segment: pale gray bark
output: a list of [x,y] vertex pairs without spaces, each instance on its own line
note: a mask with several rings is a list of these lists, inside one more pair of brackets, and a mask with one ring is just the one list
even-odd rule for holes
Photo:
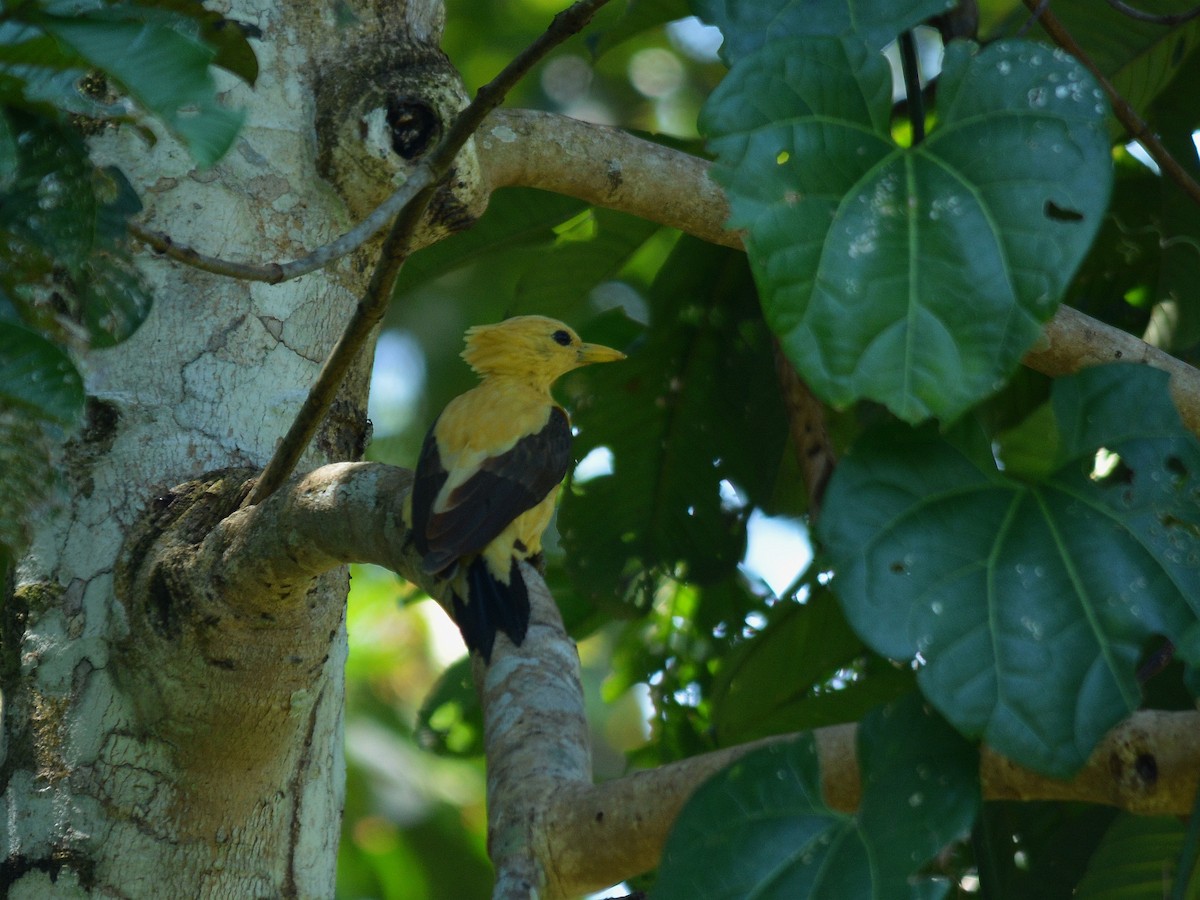
[[[262,468],[362,291],[369,273],[369,248],[302,279],[274,286],[229,280],[146,255],[140,263],[156,299],[150,318],[129,341],[81,360],[91,401],[88,427],[64,452],[60,497],[37,525],[0,627],[0,688],[4,702],[0,743],[0,892],[13,897],[332,897],[343,783],[342,728],[346,576],[339,564],[291,578],[228,581],[218,568],[185,564],[204,536],[238,506],[246,473]],[[225,15],[254,27],[261,74],[253,89],[218,71],[226,102],[247,111],[246,125],[225,160],[203,172],[168,134],[151,146],[129,129],[105,135],[93,144],[98,161],[119,164],[143,197],[145,223],[207,253],[258,262],[292,258],[335,237],[352,223],[352,211],[390,193],[405,161],[385,147],[383,161],[359,145],[359,160],[338,139],[360,134],[360,121],[381,122],[382,95],[359,90],[360,105],[318,112],[317,83],[328,93],[365,75],[356,67],[369,57],[414,95],[426,89],[428,108],[451,117],[464,95],[440,50],[441,2],[399,3],[356,3],[357,24],[337,23],[332,5],[269,0],[234,0]],[[345,387],[303,465],[356,457],[368,437],[365,409],[369,354]],[[428,239],[469,222],[472,202],[446,195],[439,210],[454,217],[430,226]],[[419,64],[419,75],[406,82],[394,67]],[[368,168],[372,183],[339,175]]]

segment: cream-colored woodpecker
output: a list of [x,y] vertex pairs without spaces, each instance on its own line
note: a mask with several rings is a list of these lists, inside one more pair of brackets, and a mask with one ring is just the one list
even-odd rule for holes
[[550,387],[561,375],[583,365],[624,359],[624,354],[604,346],[585,343],[564,323],[541,316],[521,316],[467,330],[462,357],[481,378],[481,384],[451,401],[427,433],[418,461],[407,518],[426,573],[449,580],[454,616],[469,649],[489,660],[498,629],[519,646],[525,637],[531,610],[519,563],[540,555],[542,534],[551,520],[559,487],[570,466],[572,435],[567,412],[553,400]]

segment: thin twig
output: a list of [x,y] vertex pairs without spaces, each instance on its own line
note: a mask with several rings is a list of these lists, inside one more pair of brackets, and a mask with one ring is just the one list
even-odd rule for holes
[[898,41],[910,123],[912,132],[912,146],[917,146],[925,139],[925,120],[924,99],[922,95],[919,64],[913,32],[909,29],[901,33]]
[[377,234],[419,193],[435,180],[434,174],[426,159],[401,186],[358,225],[333,241],[289,262],[260,265],[236,262],[202,254],[192,248],[176,243],[170,236],[130,221],[128,228],[133,235],[152,249],[176,261],[210,273],[243,280],[275,284],[294,279],[322,268],[359,248]]
[[[411,249],[411,242],[438,181],[446,174],[460,150],[487,115],[501,103],[508,92],[550,50],[581,30],[608,0],[580,0],[556,16],[548,28],[505,67],[495,79],[483,86],[403,188],[418,183],[422,185],[401,208],[384,244],[370,283],[337,343],[331,351],[299,411],[243,506],[259,503],[277,489],[293,471],[331,405],[350,366],[385,313],[398,275]],[[369,219],[384,209],[381,205]]]
[[1115,10],[1131,18],[1141,21],[1166,26],[1175,26],[1189,22],[1200,15],[1200,7],[1195,7],[1183,13],[1173,14],[1159,14],[1149,13],[1131,6],[1119,0],[1107,0],[1108,4]]
[[1181,166],[1151,131],[1146,123],[1116,89],[1095,63],[1049,10],[1036,0],[1024,0],[1026,7],[1036,14],[1040,10],[1039,23],[1056,44],[1071,54],[1093,74],[1110,100],[1114,112],[1118,119],[1158,165],[1162,173],[1177,183],[1193,201],[1200,205],[1200,186]]

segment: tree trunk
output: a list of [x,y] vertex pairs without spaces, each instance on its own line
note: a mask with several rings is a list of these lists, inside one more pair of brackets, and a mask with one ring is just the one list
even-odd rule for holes
[[[341,568],[316,578],[264,571],[230,585],[220,563],[192,566],[204,535],[237,508],[296,411],[370,276],[371,246],[301,279],[272,286],[215,276],[145,254],[143,269],[156,301],[149,319],[129,341],[82,359],[90,399],[86,429],[64,450],[59,501],[39,521],[0,622],[0,688],[3,700],[0,777],[5,827],[0,832],[0,883],[6,896],[332,896],[343,787],[342,740],[347,576]],[[262,71],[253,90],[228,76],[228,104],[246,109],[245,125],[233,149],[216,167],[200,172],[176,142],[164,135],[152,146],[128,128],[102,136],[92,145],[98,162],[119,164],[143,197],[145,223],[206,254],[255,263],[290,260],[346,231],[353,215],[390,192],[403,160],[395,110],[431,109],[435,127],[463,103],[461,85],[440,52],[441,4],[359,3],[349,25],[322,6],[276,0],[237,0],[226,15],[248,29]],[[300,466],[357,458],[365,443],[368,352],[352,375]],[[471,202],[444,195],[424,240],[470,220]]]

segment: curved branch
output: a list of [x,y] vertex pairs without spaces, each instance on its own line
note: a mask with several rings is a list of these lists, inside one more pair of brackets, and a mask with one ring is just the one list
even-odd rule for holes
[[[786,735],[709,753],[591,787],[570,788],[555,796],[545,821],[553,861],[566,893],[584,893],[655,867],[668,833],[688,797],[710,776],[754,749],[796,737]],[[1108,804],[1142,815],[1188,815],[1200,781],[1200,747],[1194,738],[1200,728],[1200,712],[1140,711],[1112,730],[1095,750],[1082,770],[1071,781],[1057,781],[1020,767],[985,747],[981,753],[980,775],[984,799],[1061,800]],[[856,750],[857,726],[849,723],[815,730],[825,802],[832,808],[846,813],[857,809],[861,796]]]
[[1172,14],[1159,14],[1149,13],[1118,0],[1107,0],[1109,6],[1120,13],[1136,20],[1166,26],[1175,26],[1186,23],[1200,16],[1200,5],[1182,13]]
[[[479,159],[493,188],[518,185],[556,191],[602,206],[628,212],[724,246],[742,248],[741,236],[720,226],[728,216],[728,204],[722,191],[708,176],[708,162],[608,127],[593,125],[553,114],[520,110],[499,110],[490,115],[476,136]],[[1200,371],[1140,339],[1063,305],[1047,325],[1042,340],[1022,361],[1032,369],[1056,377],[1090,365],[1116,361],[1137,362],[1169,372],[1173,398],[1187,427],[1200,435]]]
[[[489,800],[489,848],[498,873],[496,897],[527,897],[531,886],[557,897],[595,889],[654,867],[668,832],[688,796],[706,779],[752,749],[785,736],[709,753],[593,786],[589,742],[577,656],[548,588],[533,569],[526,567],[532,610],[530,632],[520,648],[499,637],[490,667],[476,663],[476,678],[484,708]],[[200,546],[195,573],[240,599],[243,610],[278,613],[281,591],[302,602],[304,582],[350,561],[380,564],[437,595],[438,587],[424,573],[399,514],[412,483],[409,471],[377,463],[341,463],[324,466],[290,483],[259,506],[241,509],[221,520]],[[1075,778],[1062,783],[1022,768],[984,747],[980,772],[985,799],[1057,799],[1109,804],[1147,816],[1188,813],[1200,781],[1200,712],[1141,711],[1111,731]],[[861,799],[854,724],[816,729],[825,798],[832,808],[853,812]]]
[[500,109],[490,114],[476,134],[476,149],[491,190],[507,186],[525,186],[556,192],[625,212],[678,229],[715,244],[742,249],[741,237],[722,226],[730,211],[723,190],[708,177],[708,161],[637,137],[621,130],[539,111]]

